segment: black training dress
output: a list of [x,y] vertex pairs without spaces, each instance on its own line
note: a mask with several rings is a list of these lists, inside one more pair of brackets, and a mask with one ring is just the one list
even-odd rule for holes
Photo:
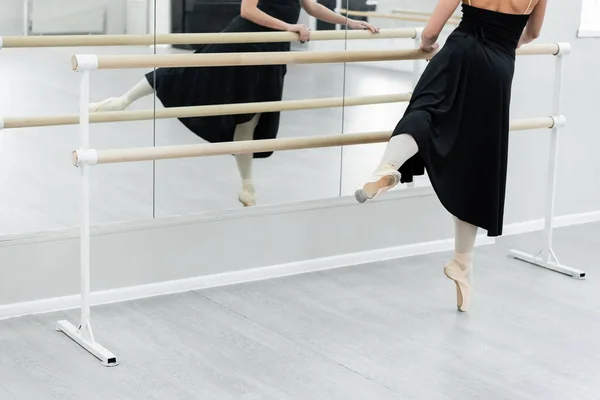
[[[281,101],[285,75],[287,70],[286,65],[268,65],[264,66],[199,67],[179,68],[162,68],[145,75],[148,81],[156,91],[156,95],[165,107],[174,107],[273,101]],[[203,117],[180,118],[181,122],[198,136],[210,142],[221,142],[232,141],[236,125],[250,121],[256,114],[245,114]],[[290,51],[290,42],[273,43],[210,44],[199,47],[194,53],[227,53],[283,51]],[[258,8],[271,16],[291,24],[297,23],[300,13],[300,0],[259,0]],[[262,113],[253,139],[272,139],[278,135],[280,112]],[[256,24],[238,15],[222,32],[264,32],[273,30]],[[264,158],[270,156],[272,152],[254,153],[254,158]]]
[[459,219],[487,230],[489,236],[498,236],[502,234],[507,168],[507,158],[509,138],[509,114],[516,48],[529,16],[502,13],[478,8],[463,4],[463,14],[461,23],[450,35],[442,49],[428,64],[415,88],[412,98],[403,117],[395,128],[393,136],[405,133],[412,134],[418,145],[420,151],[399,169],[402,182],[411,182],[414,175],[422,175],[426,169],[434,190],[445,208]]

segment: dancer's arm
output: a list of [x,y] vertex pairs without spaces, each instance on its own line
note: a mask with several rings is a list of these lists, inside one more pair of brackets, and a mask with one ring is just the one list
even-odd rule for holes
[[305,25],[297,24],[289,24],[279,19],[275,18],[264,12],[258,8],[258,0],[242,0],[240,14],[243,18],[247,19],[259,25],[269,28],[281,31],[289,31],[298,33],[301,42],[309,41],[310,34],[308,29]]
[[353,29],[364,29],[369,30],[373,33],[379,32],[379,29],[364,21],[359,21],[348,18],[331,10],[314,0],[301,0],[302,6],[309,15],[325,22],[342,25],[346,25]]
[[435,9],[434,10],[432,15],[422,33],[421,49],[428,51],[433,51],[438,47],[436,42],[442,30],[451,16],[454,14],[461,0],[439,0]]
[[518,47],[531,42],[539,37],[544,20],[546,10],[547,6],[547,0],[539,0],[532,12],[531,11],[530,17],[521,37],[519,42]]

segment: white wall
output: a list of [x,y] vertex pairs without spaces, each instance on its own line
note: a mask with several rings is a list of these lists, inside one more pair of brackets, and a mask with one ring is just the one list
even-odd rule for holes
[[156,33],[159,34],[171,33],[171,5],[170,0],[149,0],[150,6],[150,24],[149,22],[150,29],[150,33],[154,33],[154,28],[156,25]]
[[[418,243],[449,238],[452,232],[452,222],[429,189],[418,189],[412,192],[397,192],[380,201],[358,206],[353,198],[331,199],[302,204],[255,208],[195,218],[186,217],[107,226],[94,231],[91,242],[92,272],[92,291],[105,290],[247,269]],[[18,240],[0,240],[0,258],[2,262],[3,278],[0,282],[0,319],[6,312],[1,305],[76,294],[79,289],[79,242],[77,229]],[[373,228],[373,220],[389,222]]]
[[24,31],[24,4],[23,0],[2,0],[2,3],[0,7],[0,36],[17,35],[22,35]]
[[[125,10],[125,0],[84,0],[86,2],[70,0],[53,0],[43,1],[35,0],[36,9],[39,14],[50,13],[53,17],[53,23],[57,28],[64,27],[68,30],[69,25],[72,23],[72,13],[74,9],[91,10],[101,7],[106,8],[107,12],[107,20],[106,29],[108,34],[120,34],[125,33],[125,23],[126,19]],[[24,22],[24,8],[25,0],[3,0],[0,9],[0,35],[22,35]],[[30,10],[32,14],[36,10]]]

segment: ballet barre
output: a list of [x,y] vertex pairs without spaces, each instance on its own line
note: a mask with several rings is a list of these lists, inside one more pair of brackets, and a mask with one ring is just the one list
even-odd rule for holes
[[[366,17],[384,19],[399,20],[403,21],[422,22],[429,22],[429,16],[409,15],[403,15],[396,13],[391,14],[366,11],[347,10],[342,8],[338,10],[339,14],[350,16]],[[460,23],[460,19],[452,17],[447,20],[447,25],[457,25]]]
[[284,64],[305,64],[383,61],[412,60],[417,58],[424,59],[431,57],[431,54],[417,49],[412,50],[381,50],[371,51],[367,50],[315,51],[293,51],[271,52],[239,53],[184,54],[146,55],[76,55],[72,57],[72,70],[117,69],[146,68],[181,67],[237,66],[279,65]]
[[[0,48],[28,48],[49,47],[122,46],[162,45],[169,44],[178,45],[189,44],[193,45],[210,44],[290,42],[298,41],[298,34],[291,32],[225,32],[221,33],[185,33],[173,34],[111,35],[61,35],[39,36],[8,36],[0,37]],[[388,39],[399,38],[414,38],[417,34],[415,28],[401,28],[399,29],[381,29],[379,33],[374,34],[367,30],[311,31],[311,41]]]
[[[411,93],[392,94],[367,96],[327,98],[317,98],[298,100],[228,104],[163,108],[159,109],[102,112],[90,113],[89,122],[94,123],[124,122],[159,119],[199,117],[226,115],[290,111],[380,104],[406,102],[410,100]],[[13,118],[8,117],[0,120],[0,129],[75,125],[79,123],[79,114],[69,114],[67,115],[45,116]]]
[[[387,61],[426,59],[432,58],[437,52],[426,52],[419,49],[410,49],[406,50],[372,50],[312,51],[308,52],[298,51],[242,53],[181,54],[117,55],[98,55],[94,54],[82,55],[74,55],[71,60],[73,71],[88,71],[100,69],[123,69],[146,68],[181,67],[246,66],[292,64],[306,64],[329,63]],[[555,43],[547,44],[531,44],[522,47],[517,51],[517,55],[556,55],[560,49],[559,44]]]
[[[391,138],[392,130],[366,133],[329,135],[314,137],[286,138],[231,142],[185,145],[104,150],[72,151],[72,163],[76,166],[106,164],[200,157],[234,154],[247,154],[264,152],[319,148],[379,143],[386,142]],[[545,128],[552,128],[558,124],[563,123],[562,117],[543,117],[539,118],[524,119],[511,121],[510,126],[511,131],[527,130]]]
[[[90,95],[90,72],[97,69],[138,68],[160,66],[179,66],[253,65],[321,62],[362,61],[374,59],[381,60],[427,58],[435,55],[417,50],[358,52],[305,53],[298,55],[293,53],[226,55],[203,54],[182,56],[170,55],[137,56],[125,57],[86,55],[73,56],[73,68],[80,73],[80,107],[79,122],[81,141],[80,148],[71,152],[72,163],[80,169],[81,181],[80,266],[81,270],[81,318],[77,326],[65,320],[58,321],[57,328],[97,358],[106,366],[117,366],[119,361],[115,355],[95,341],[91,324],[90,301],[90,168],[98,164],[104,164],[223,155],[343,146],[385,142],[391,135],[391,131],[353,134],[332,135],[317,137],[275,139],[177,146],[100,150],[90,149],[89,127],[90,123],[89,101]],[[552,235],[556,180],[556,164],[558,152],[558,133],[567,120],[560,113],[560,102],[562,91],[563,55],[570,53],[570,45],[565,43],[527,45],[517,50],[517,55],[556,55],[555,99],[552,114],[547,117],[511,121],[510,131],[546,128],[551,130],[551,152],[549,160],[548,187],[545,232],[547,240],[545,247],[538,256],[512,250],[510,255],[524,261],[581,279],[585,277],[585,272],[559,265],[552,250]]]

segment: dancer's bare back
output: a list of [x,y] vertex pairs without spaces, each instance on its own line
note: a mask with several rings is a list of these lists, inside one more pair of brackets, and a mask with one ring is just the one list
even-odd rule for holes
[[463,0],[463,3],[476,7],[499,12],[511,14],[528,14],[532,12],[539,1],[540,0]]

